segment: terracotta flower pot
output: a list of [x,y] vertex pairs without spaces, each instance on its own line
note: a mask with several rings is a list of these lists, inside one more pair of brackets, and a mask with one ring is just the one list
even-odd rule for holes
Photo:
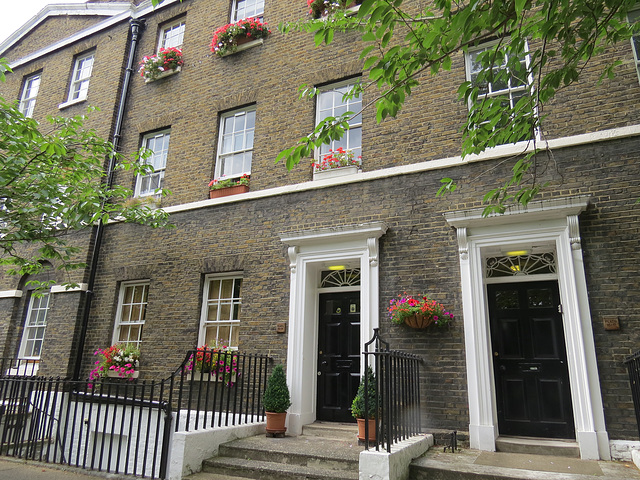
[[215,190],[210,190],[209,195],[211,199],[216,198],[243,193],[247,193],[249,190],[249,185],[236,185],[230,187],[217,189]]
[[266,432],[269,434],[278,434],[286,432],[285,422],[287,413],[285,412],[282,413],[266,412],[267,419],[266,424]]
[[358,440],[364,441],[366,437],[365,428],[365,422],[368,422],[369,426],[368,427],[368,441],[376,441],[376,430],[375,419],[369,419],[357,418],[358,430]]
[[416,313],[404,319],[405,324],[412,328],[417,329],[422,329],[427,327],[432,324],[434,320],[432,316],[426,316],[422,314]]

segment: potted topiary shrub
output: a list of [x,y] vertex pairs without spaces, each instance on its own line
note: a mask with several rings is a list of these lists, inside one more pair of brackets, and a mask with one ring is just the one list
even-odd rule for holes
[[[376,441],[376,430],[375,417],[379,407],[375,374],[369,365],[366,372],[367,384],[365,391],[365,376],[362,377],[356,395],[353,400],[351,408],[352,414],[357,420],[358,424],[358,439],[364,441],[366,437],[365,420],[368,420],[368,441]],[[365,395],[367,399],[365,406]]]
[[290,397],[290,393],[286,381],[283,365],[280,364],[275,366],[268,380],[263,399],[264,406],[267,417],[267,424],[266,428],[267,436],[279,436],[284,435],[285,431],[286,411],[291,404]]

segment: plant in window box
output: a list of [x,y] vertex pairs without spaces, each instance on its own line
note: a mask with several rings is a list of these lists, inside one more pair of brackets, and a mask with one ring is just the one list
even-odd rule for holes
[[198,347],[194,355],[192,355],[185,367],[185,373],[190,374],[190,379],[196,381],[224,381],[227,386],[232,386],[236,381],[239,374],[237,370],[239,356],[238,352],[230,349],[219,341],[213,346],[206,346]]
[[[351,174],[357,173],[360,168],[362,163],[361,156],[355,157],[353,151],[344,149],[341,147],[335,150],[331,150],[319,160],[313,160],[312,165],[314,179],[330,178],[335,176]],[[341,168],[340,172],[335,171]]]
[[391,320],[394,324],[405,324],[416,329],[429,327],[432,324],[438,327],[446,327],[453,318],[453,314],[447,311],[443,305],[425,296],[415,298],[406,294],[405,292],[396,299],[392,299],[388,308],[388,312]]
[[210,194],[210,198],[217,198],[225,196],[249,192],[250,175],[244,173],[241,177],[228,179],[223,176],[213,180],[209,184]]
[[116,344],[104,349],[98,349],[93,354],[102,358],[95,361],[95,368],[90,372],[89,381],[95,381],[105,377],[123,378],[131,380],[138,377],[138,371],[140,355],[140,351],[135,345],[131,344],[124,345]]
[[246,18],[234,23],[227,24],[217,29],[214,34],[211,46],[211,50],[220,56],[224,56],[236,52],[241,44],[266,38],[271,32],[268,28],[266,23],[261,22],[258,18]]
[[161,48],[158,53],[150,56],[144,56],[140,63],[139,72],[142,77],[148,82],[156,80],[171,73],[178,72],[183,64],[183,54],[180,48],[171,47],[169,48]]

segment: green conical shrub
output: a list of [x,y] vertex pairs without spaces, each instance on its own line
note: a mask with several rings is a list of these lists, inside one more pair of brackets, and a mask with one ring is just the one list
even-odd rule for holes
[[353,400],[351,408],[352,414],[355,418],[375,418],[375,414],[378,408],[378,397],[376,393],[376,379],[371,367],[368,367],[366,372],[367,378],[367,396],[368,400],[367,411],[365,411],[365,388],[364,377],[362,377],[356,395]]
[[267,382],[267,384],[263,399],[265,411],[276,413],[282,413],[286,411],[291,404],[290,397],[290,393],[286,381],[286,377],[284,372],[283,365],[280,364],[275,366]]

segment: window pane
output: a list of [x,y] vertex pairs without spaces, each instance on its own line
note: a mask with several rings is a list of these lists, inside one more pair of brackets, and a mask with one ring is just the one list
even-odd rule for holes
[[170,26],[164,28],[161,35],[161,40],[159,48],[163,48],[180,47],[183,42],[184,33],[185,29],[185,23],[186,22],[182,21],[177,23]]
[[255,110],[251,110],[242,112],[230,114],[224,117],[221,122],[222,128],[217,161],[216,166],[216,179],[224,176],[228,178],[235,178],[239,177],[243,174],[250,174],[255,122]]
[[31,358],[38,359],[41,354],[42,344],[45,336],[48,310],[49,306],[50,293],[45,293],[38,297],[31,295],[28,308],[23,331],[20,352],[19,356],[23,358]]
[[[333,89],[320,92],[317,103],[317,122],[329,117],[337,117],[349,111],[359,114],[349,121],[350,126],[357,125],[359,129],[363,118],[358,112],[361,110],[361,100],[360,95],[350,99],[343,99],[344,94],[352,89],[354,85],[344,85]],[[318,152],[319,156],[329,153],[329,150],[335,150],[339,148],[350,149],[358,152],[358,157],[361,153],[361,141],[362,137],[361,131],[353,135],[349,135],[350,132],[346,132],[342,139],[333,141],[328,145],[319,146]]]
[[139,347],[141,342],[141,337],[143,326],[146,320],[146,313],[148,298],[148,282],[143,284],[127,285],[122,285],[118,309],[119,314],[116,320],[116,342],[130,344],[134,344]]
[[238,338],[236,325],[233,321],[238,321],[239,317],[241,302],[240,294],[242,279],[238,277],[212,278],[209,282],[208,297],[205,289],[205,300],[206,304],[201,321],[201,335],[199,344],[214,345],[217,338],[232,348],[238,348]]

